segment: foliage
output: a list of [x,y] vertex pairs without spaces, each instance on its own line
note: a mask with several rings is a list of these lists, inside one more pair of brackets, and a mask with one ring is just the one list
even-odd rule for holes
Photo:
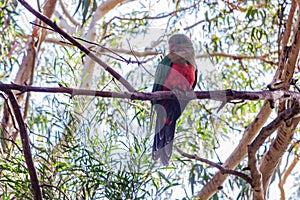
[[[115,98],[71,97],[67,95],[32,94],[26,122],[30,135],[32,152],[43,193],[44,199],[156,199],[173,198],[180,194],[179,198],[191,199],[217,172],[215,168],[183,157],[174,150],[171,167],[163,167],[151,160],[152,135],[150,129],[150,103],[146,101],[132,101]],[[231,89],[236,90],[259,90],[267,86],[275,72],[278,59],[278,47],[284,27],[279,21],[286,21],[289,4],[267,3],[257,9],[258,1],[241,1],[240,6],[246,9],[242,12],[221,1],[154,1],[145,0],[136,2],[126,2],[104,16],[97,30],[97,42],[101,41],[101,45],[113,49],[131,49],[137,51],[144,51],[148,49],[161,55],[138,57],[128,54],[105,52],[100,46],[94,47],[101,58],[120,73],[139,91],[150,91],[156,64],[160,61],[160,56],[167,53],[165,38],[152,48],[152,43],[157,40],[156,33],[169,35],[181,29],[194,40],[197,55],[210,55],[209,59],[199,56],[197,61],[200,73],[197,90]],[[234,104],[227,104],[219,113],[215,112],[221,104],[207,100],[191,101],[178,123],[175,144],[186,152],[200,155],[222,165],[242,136],[242,130],[253,121],[264,102],[245,102]],[[64,43],[52,43],[45,40],[39,53],[33,85],[79,87],[86,77],[82,77],[83,67],[87,58],[79,50]],[[21,28],[20,19],[17,15],[15,2],[1,0],[0,5],[1,41],[0,57],[1,81],[11,82],[22,59],[20,55],[23,45],[24,32]],[[0,198],[5,199],[32,199],[30,180],[21,147],[21,140],[17,138],[9,153],[0,155]],[[98,7],[103,1],[82,0],[77,2],[65,2],[67,9],[76,8],[71,17],[79,21],[83,29],[77,36],[83,36]],[[214,195],[213,199],[249,199],[252,187],[243,180],[232,175],[224,185],[222,191]],[[92,82],[92,89],[116,91],[124,91],[123,87],[106,72],[97,65]],[[275,136],[271,136],[260,150],[260,158]],[[239,172],[248,167],[246,158],[237,168]],[[62,40],[58,34],[51,32],[47,34],[51,39]],[[251,58],[236,57],[234,55],[245,55]],[[142,64],[131,62],[137,60],[146,62]],[[289,151],[294,157],[298,151]],[[295,196],[299,195],[299,187],[295,191]],[[299,133],[295,137],[295,141],[299,141]],[[277,12],[282,8],[282,16]],[[216,56],[217,52],[225,55]],[[59,6],[58,11],[63,12]]]
[[18,14],[16,11],[17,3],[16,1],[10,1],[0,0],[0,33],[1,31],[0,40],[1,45],[0,52],[0,78],[3,79],[9,78],[10,74],[14,68],[18,67],[19,63],[18,58],[19,56],[17,52],[20,52],[21,48],[19,47],[23,40],[16,37],[23,33],[21,27],[16,23],[15,19]]

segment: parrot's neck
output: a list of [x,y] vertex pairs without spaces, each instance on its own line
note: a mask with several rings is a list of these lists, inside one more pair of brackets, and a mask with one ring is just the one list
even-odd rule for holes
[[172,63],[173,63],[180,66],[184,66],[189,63],[186,61],[186,60],[175,53],[170,53],[168,56]]

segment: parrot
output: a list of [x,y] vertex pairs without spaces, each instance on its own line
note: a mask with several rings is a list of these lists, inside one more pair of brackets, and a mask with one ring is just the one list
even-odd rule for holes
[[[195,54],[192,42],[189,37],[183,34],[174,34],[168,39],[169,54],[161,60],[156,69],[152,92],[159,91],[173,91],[175,95],[181,91],[190,91],[194,90],[197,80],[197,70],[195,60]],[[170,158],[172,154],[173,143],[177,119],[179,118],[189,101],[190,100],[174,99],[166,99],[164,100],[152,100],[151,103],[157,115],[155,129],[152,153],[152,159],[155,161],[159,160],[163,165],[168,166]]]

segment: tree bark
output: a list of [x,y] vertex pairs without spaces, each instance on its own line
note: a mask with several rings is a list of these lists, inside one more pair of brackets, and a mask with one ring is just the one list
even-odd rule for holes
[[[228,158],[224,164],[223,167],[227,169],[234,169],[239,163],[247,154],[248,148],[248,144],[250,144],[263,125],[264,125],[270,114],[272,110],[268,101],[263,106],[260,112],[252,123],[248,126],[244,132],[243,138],[241,140],[238,145]],[[219,188],[223,183],[226,179],[228,175],[224,175],[219,170],[214,176],[201,190],[198,194],[197,197],[198,197],[202,200],[204,200],[208,199],[213,196],[213,194],[217,192]]]

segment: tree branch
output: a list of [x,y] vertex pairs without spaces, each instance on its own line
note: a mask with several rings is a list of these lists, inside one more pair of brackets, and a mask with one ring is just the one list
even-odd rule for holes
[[74,17],[72,17],[70,13],[69,13],[65,7],[64,2],[63,4],[62,0],[59,0],[59,3],[65,16],[66,16],[68,20],[70,20],[71,23],[77,27],[81,26],[80,25],[80,23],[75,20]]
[[[96,40],[97,34],[97,30],[99,30],[99,28],[97,24],[101,18],[102,19],[105,15],[107,13],[117,6],[118,5],[127,0],[108,0],[106,1],[102,1],[101,5],[97,7],[93,15],[90,24],[89,22],[89,27],[87,31],[85,39],[86,39],[93,42]],[[93,82],[95,63],[91,61],[95,60],[88,57],[89,58],[85,59],[83,70],[81,76],[83,80],[80,87],[88,90]],[[107,30],[104,30],[103,34],[105,34]],[[130,91],[133,91],[128,88],[126,88]],[[123,80],[122,78],[122,81],[126,81],[125,79]],[[102,39],[99,41],[102,42]],[[126,85],[128,85],[127,82]]]
[[286,46],[288,45],[288,41],[292,39],[290,38],[291,32],[291,28],[292,24],[290,24],[293,20],[295,9],[296,6],[294,1],[293,1],[289,16],[287,23],[287,29],[284,34],[283,36],[281,49],[278,68],[274,77],[274,78],[268,87],[274,89],[276,89],[287,83],[291,83],[290,82],[293,77],[295,69],[295,65],[298,57],[300,46],[300,15],[298,15],[298,17],[297,22],[292,25],[296,26],[292,40],[292,42],[291,46]]
[[[223,0],[224,3],[227,4],[230,9],[234,9],[242,12],[246,12],[247,10],[247,8],[242,8],[244,7],[239,6],[239,3],[235,4],[230,2],[227,0]],[[255,5],[253,9],[257,9],[267,6],[263,3],[260,4],[256,6]],[[241,2],[243,1],[238,1]]]
[[251,184],[252,182],[252,178],[247,175],[238,171],[224,168],[222,165],[215,163],[207,159],[202,158],[196,155],[187,154],[177,147],[175,147],[177,150],[181,155],[190,159],[193,159],[207,164],[218,169],[224,174],[229,174],[237,176],[243,179],[248,183]]
[[242,60],[247,59],[252,60],[256,59],[266,63],[269,64],[274,65],[278,65],[275,62],[266,60],[266,59],[269,55],[270,54],[265,54],[260,56],[256,56],[240,55],[234,55],[223,53],[211,53],[213,54],[203,55],[196,55],[196,58],[202,58],[213,57],[217,57],[230,58],[236,60]]
[[269,149],[264,156],[261,162],[260,166],[260,170],[263,175],[263,183],[265,195],[267,195],[267,193],[271,179],[276,168],[281,160],[284,153],[286,153],[286,148],[287,150],[288,146],[293,138],[295,131],[300,120],[300,118],[299,117],[295,117],[285,123],[284,123],[278,128],[278,132],[276,137],[273,141]]
[[[242,138],[238,145],[225,162],[223,166],[226,168],[233,169],[237,166],[240,161],[244,158],[247,153],[247,149],[248,145],[253,139],[264,124],[268,118],[272,110],[269,101],[266,101],[261,110],[254,120],[253,121],[245,130]],[[222,174],[219,170],[215,175],[201,190],[198,194],[197,196],[201,199],[209,199],[214,193],[218,191],[218,187],[226,180],[227,176],[227,175]]]
[[19,127],[21,142],[22,140],[22,144],[24,155],[25,160],[28,170],[32,189],[34,198],[36,200],[41,200],[42,198],[42,193],[39,184],[38,176],[37,175],[32,156],[30,148],[29,140],[25,123],[24,122],[18,103],[14,95],[11,90],[7,89],[3,89],[2,91],[3,91],[7,94],[12,106],[13,111]]
[[[232,59],[237,60],[259,60],[268,64],[273,65],[277,65],[277,63],[266,59],[271,54],[278,53],[276,52],[272,52],[269,54],[265,54],[260,56],[256,55],[257,56],[239,55],[235,55],[223,53],[202,54],[196,55],[195,58],[198,59],[213,57],[220,57]],[[103,52],[116,52],[114,53],[133,55],[137,57],[157,56],[157,55],[161,54],[160,52],[148,50],[148,49],[144,51],[137,51],[120,48],[110,48],[96,44],[92,42],[78,38],[75,38],[86,42],[89,43],[96,45],[101,48],[101,50],[96,52],[97,54],[101,54]],[[57,44],[61,44],[65,45],[72,46],[72,44],[59,40],[52,38],[48,38],[44,41],[47,42]]]
[[[263,175],[263,179],[264,195],[266,196],[272,176],[281,159],[292,139],[300,119],[299,117],[291,119],[287,122],[282,124],[278,129],[278,133],[276,137],[272,143],[269,149],[264,156],[261,162],[260,170]],[[279,67],[274,80],[271,84],[275,89],[279,87],[288,90],[291,82],[294,75],[296,64],[298,58],[300,47],[300,12],[298,12],[297,21],[294,25],[295,26],[294,31],[293,37],[291,46],[287,46],[281,50],[281,60],[280,61],[283,65]],[[280,112],[287,108],[287,101],[283,101],[279,103],[278,111]],[[294,2],[296,2],[299,9],[299,0]],[[292,7],[290,12],[293,12]]]
[[115,98],[137,100],[151,100],[172,99],[176,98],[183,99],[208,99],[220,101],[225,102],[230,102],[240,100],[244,100],[257,101],[261,100],[274,101],[280,99],[300,99],[300,93],[296,92],[279,90],[275,91],[270,91],[266,90],[253,92],[247,91],[222,90],[210,91],[189,91],[185,92],[179,97],[171,91],[159,91],[151,93],[147,92],[116,92],[93,90],[80,89],[68,88],[63,86],[57,87],[42,87],[32,86],[13,84],[5,84],[0,82],[0,91],[13,90],[18,90],[20,95],[25,92],[31,92],[54,93],[63,93],[68,94],[72,97],[81,95],[82,96],[96,96],[110,98]]
[[262,179],[262,175],[258,167],[256,156],[256,153],[266,139],[268,137],[279,127],[284,123],[296,116],[298,114],[300,110],[300,106],[298,100],[296,104],[295,102],[294,108],[288,109],[279,114],[277,118],[276,118],[269,124],[263,128],[261,130],[257,137],[254,140],[248,147],[248,166],[249,166],[252,177],[253,182],[252,185],[254,191],[254,195],[255,199],[265,199]]
[[155,20],[165,18],[167,17],[176,15],[179,12],[187,11],[187,10],[196,8],[196,7],[201,1],[198,0],[198,1],[193,4],[190,6],[178,9],[171,12],[162,14],[157,16],[146,16],[137,18],[125,17],[121,17],[115,16],[108,21],[107,24],[110,24],[114,19],[123,20],[131,21],[146,20]]
[[93,60],[96,62],[112,75],[115,78],[120,81],[127,90],[131,92],[134,92],[135,90],[127,80],[123,78],[123,77],[107,64],[100,59],[88,49],[60,28],[53,22],[47,17],[43,15],[31,7],[26,1],[22,0],[18,0],[23,6],[38,18],[46,24],[50,26],[52,28],[58,33],[77,47]]
[[[227,168],[235,168],[237,165],[244,157],[247,153],[247,144],[249,144],[267,120],[271,112],[271,107],[269,102],[266,102],[262,108],[260,112],[255,119],[246,129],[243,137],[239,144],[231,155],[229,156],[224,165]],[[218,191],[218,187],[224,182],[227,176],[221,174],[219,171],[202,189],[197,196],[202,199],[209,199],[214,193]],[[293,78],[294,70],[285,70],[280,67],[278,67],[277,71],[271,84],[269,88],[277,89],[276,87],[278,83],[281,83],[283,77],[284,83],[279,85],[279,88],[283,88],[282,85],[289,85],[290,78],[286,78],[285,79],[286,75]],[[282,133],[280,138],[277,140],[277,144],[272,145],[275,149],[270,149],[269,154],[273,155],[267,155],[264,158],[268,157],[268,161],[266,158],[266,162],[262,162],[260,169],[265,166],[265,172],[271,175],[274,173],[270,171],[269,161],[273,160],[272,156],[279,151],[276,147],[280,145],[284,139],[284,135],[292,135],[288,134]],[[295,35],[293,42],[293,51],[294,49],[293,55],[285,53],[284,49],[281,50],[280,55],[283,59],[279,61],[290,66],[285,68],[296,67],[290,62],[285,61],[293,56],[292,62],[298,53],[295,47],[299,46],[300,39],[298,39],[297,34],[293,34]],[[298,33],[299,28],[298,23],[295,29]],[[279,150],[283,153],[285,151],[282,149]],[[293,10],[291,10],[292,14],[293,16]],[[285,75],[283,71],[287,72]],[[284,127],[281,129],[284,130]]]
[[50,184],[44,183],[40,184],[40,187],[48,187],[55,188],[57,190],[62,194],[64,195],[62,196],[64,196],[66,200],[70,200],[66,194],[58,187]]
[[281,194],[281,200],[285,200],[286,199],[285,196],[284,184],[285,184],[287,179],[299,161],[300,157],[299,154],[296,153],[296,154],[292,162],[285,172],[284,173],[283,177],[280,181],[279,183],[279,187]]

